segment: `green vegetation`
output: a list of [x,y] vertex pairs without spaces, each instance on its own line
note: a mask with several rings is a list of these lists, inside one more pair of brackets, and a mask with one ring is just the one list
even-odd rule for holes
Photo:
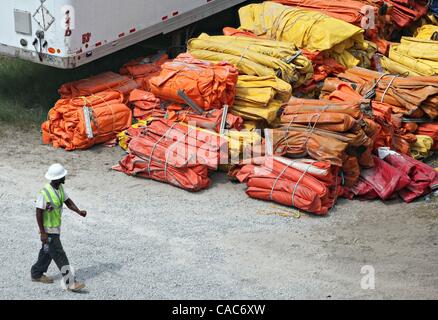
[[46,119],[47,113],[59,98],[57,90],[63,83],[84,78],[106,71],[111,70],[117,72],[122,64],[136,57],[143,55],[149,54],[153,51],[140,45],[126,49],[97,61],[73,70],[62,70],[25,61],[4,57],[0,57],[0,122],[4,122],[18,125],[22,124],[26,126],[32,124],[40,123]]

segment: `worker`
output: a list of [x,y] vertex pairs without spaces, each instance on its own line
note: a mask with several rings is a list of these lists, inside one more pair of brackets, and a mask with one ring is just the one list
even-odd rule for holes
[[80,292],[86,285],[76,281],[60,239],[63,204],[65,203],[68,208],[85,218],[88,212],[79,210],[72,200],[64,190],[63,186],[68,172],[61,164],[53,164],[46,173],[45,178],[50,181],[41,191],[37,200],[36,207],[36,218],[40,233],[40,238],[42,243],[42,247],[39,253],[38,260],[31,268],[31,278],[33,282],[37,282],[45,284],[50,284],[55,283],[53,279],[45,275],[53,259],[62,274],[63,278],[63,287],[68,290],[74,292]]

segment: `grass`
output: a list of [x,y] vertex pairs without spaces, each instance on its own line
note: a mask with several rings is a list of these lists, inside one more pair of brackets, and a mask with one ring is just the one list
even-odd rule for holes
[[25,61],[4,57],[0,57],[0,122],[4,122],[16,125],[25,125],[40,123],[46,119],[48,112],[59,98],[57,90],[64,83],[85,78],[109,70],[117,72],[122,64],[136,57],[151,53],[151,49],[145,49],[141,46],[135,46],[73,70],[62,70]]
[[[24,128],[37,126],[46,119],[48,112],[59,98],[57,90],[64,83],[85,78],[106,71],[113,71],[117,72],[124,63],[135,58],[153,53],[159,49],[166,48],[171,44],[171,35],[161,35],[138,44],[86,65],[73,70],[63,70],[16,59],[0,57],[0,123],[7,123]],[[197,36],[202,32],[207,32],[211,34],[219,34],[223,26],[238,26],[237,8],[219,14],[212,18],[208,18],[195,25],[193,36]],[[217,21],[221,22],[219,27]]]

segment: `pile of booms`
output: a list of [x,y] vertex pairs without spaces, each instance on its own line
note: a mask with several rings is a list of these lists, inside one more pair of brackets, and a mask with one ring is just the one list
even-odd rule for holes
[[343,196],[350,199],[357,197],[366,200],[377,199],[388,200],[393,198],[398,195],[406,202],[409,203],[420,197],[425,195],[438,188],[438,172],[434,170],[429,166],[408,156],[389,150],[389,148],[380,148],[378,151],[379,156],[374,156],[375,164],[373,168],[362,170],[358,183],[352,187],[343,189]]
[[[177,122],[190,123],[204,129],[208,129],[213,131],[219,133],[223,115],[223,109],[214,109],[198,114],[189,109],[184,105],[179,103],[165,102],[159,99],[152,93],[138,89],[134,89],[129,96],[128,104],[133,108],[133,114],[136,120],[147,120],[150,118],[162,118]],[[243,127],[243,119],[230,113],[226,113],[225,129],[232,129],[240,131]]]
[[251,32],[258,36],[280,41],[290,43],[300,49],[306,49],[312,52],[323,52],[328,56],[333,58],[345,67],[350,68],[358,65],[366,67],[371,67],[371,59],[376,50],[376,46],[372,43],[364,39],[364,30],[358,27],[341,20],[333,18],[320,12],[306,10],[299,7],[290,7],[273,2],[266,1],[260,4],[252,4],[242,8],[239,11],[241,25],[241,29]]
[[204,60],[217,62],[224,61],[228,61],[234,64],[238,69],[240,74],[263,77],[268,76],[275,76],[294,86],[299,86],[307,82],[312,76],[313,71],[311,62],[298,51],[298,49],[289,43],[254,37],[226,36],[210,36],[206,34],[201,34],[198,38],[192,39],[188,42],[188,52],[195,57]]
[[382,66],[387,72],[395,74],[401,74],[409,76],[433,76],[438,75],[438,37],[436,33],[438,30],[438,26],[429,25],[425,25],[419,29],[416,37],[404,37],[401,39],[401,43],[392,45],[388,57],[382,57],[381,62]]
[[80,149],[86,149],[96,144],[103,143],[115,139],[118,133],[128,128],[132,122],[132,115],[131,111],[123,102],[123,95],[118,91],[111,91],[98,92],[90,96],[63,99],[59,100],[53,108],[48,112],[48,120],[42,124],[42,139],[44,144],[51,144],[56,148],[63,148],[68,151]]
[[[217,133],[225,129],[241,130],[243,123],[242,118],[233,115],[224,109],[233,106],[236,94],[237,70],[233,65],[227,62],[213,63],[196,59],[188,54],[181,54],[176,59],[162,63],[160,71],[155,76],[148,79],[149,85],[142,88],[149,88],[150,92],[142,90],[135,90],[130,93],[129,102],[136,118],[140,123],[119,135],[121,145],[130,153],[113,169],[132,175],[164,182],[191,191],[199,191],[209,186],[208,170],[218,170],[220,163],[228,163],[228,147],[231,140]],[[187,102],[194,104],[195,108],[187,106]],[[225,156],[225,161],[220,161],[221,156]],[[181,92],[185,94],[187,98],[181,97]]]
[[355,184],[359,177],[361,168],[371,168],[374,164],[371,154],[373,150],[374,140],[378,126],[373,122],[362,115],[360,102],[345,102],[333,103],[329,101],[292,98],[285,107],[281,118],[282,126],[269,132],[272,136],[273,153],[294,158],[308,156],[318,161],[325,161],[341,169],[343,185],[351,186]]
[[208,175],[208,170],[217,170],[220,163],[221,151],[228,142],[224,139],[212,132],[172,121],[163,119],[152,120],[145,126],[129,129],[128,155],[122,159],[114,169],[128,175],[141,177],[171,184],[189,191],[199,191],[206,188],[211,184]]
[[[247,185],[247,194],[251,197],[295,207],[319,215],[326,215],[335,204],[338,196],[386,200],[398,195],[407,203],[438,188],[436,171],[411,157],[427,157],[432,149],[438,146],[438,126],[433,120],[438,116],[438,83],[435,76],[404,77],[399,75],[386,75],[354,66],[377,67],[374,54],[378,46],[383,53],[386,43],[372,27],[363,29],[364,11],[359,14],[355,11],[365,5],[376,14],[394,19],[396,27],[406,26],[423,15],[423,2],[411,3],[416,13],[404,8],[410,1],[387,1],[385,12],[383,2],[354,0],[332,2],[322,10],[323,1],[277,0],[293,7],[271,2],[249,5],[239,11],[242,25],[240,29],[224,28],[224,36],[203,35],[188,42],[188,52],[172,60],[165,54],[139,58],[124,65],[118,74],[109,72],[63,85],[59,91],[62,98],[49,113],[48,120],[42,125],[44,142],[67,150],[86,149],[95,144],[114,141],[116,135],[120,146],[129,152],[114,169],[128,174],[167,183],[191,191],[203,190],[210,185],[209,171],[221,169],[229,172],[229,176]],[[407,47],[405,38],[400,45],[395,45],[389,58],[408,53],[418,58],[434,62],[433,49],[420,53]],[[426,26],[418,30],[415,40],[424,43],[435,40],[435,26]],[[241,129],[264,129],[264,140],[257,131],[240,131]],[[320,100],[304,99],[296,96],[318,97],[321,90]],[[239,163],[233,166],[229,159],[237,159]],[[132,117],[138,122],[132,126]]]
[[319,161],[314,161],[310,159],[295,159],[293,160],[277,156],[273,157],[266,156],[262,158],[253,159],[252,163],[243,165],[235,174],[236,179],[247,184],[247,188],[246,192],[250,197],[262,200],[273,201],[287,206],[291,206],[312,213],[320,215],[326,215],[335,204],[338,196],[341,190],[336,168],[332,166],[327,162]]
[[238,72],[235,66],[230,63],[224,61],[216,64],[197,59],[189,54],[181,54],[172,61],[164,63],[159,74],[148,81],[151,88],[151,92],[160,99],[184,104],[186,101],[182,99],[179,93],[181,89],[197,106],[204,110],[221,109],[226,105],[232,106],[234,102]]
[[[346,67],[342,65],[333,58],[328,56],[320,51],[312,51],[305,49],[300,49],[299,51],[295,51],[294,56],[283,56],[283,60],[291,61],[293,65],[300,56],[303,61],[309,60],[303,65],[307,65],[306,69],[300,68],[301,72],[307,70],[307,74],[298,81],[293,81],[290,83],[293,87],[294,96],[315,96],[318,91],[318,84],[325,80],[328,76],[338,74],[346,71]],[[224,35],[238,39],[251,38],[254,46],[256,40],[263,42],[267,42],[268,40],[249,31],[244,31],[233,28],[227,27],[223,29]],[[289,43],[270,40],[280,52],[287,53],[288,48],[295,45]],[[310,73],[310,62],[313,69],[313,73]],[[213,55],[214,59],[218,59],[216,55]],[[239,65],[243,64],[239,58]],[[242,68],[241,73],[246,73]],[[283,102],[287,102],[286,98]],[[295,59],[290,58],[295,56]],[[245,55],[246,51],[242,54]]]
[[380,53],[386,54],[390,45],[389,41],[394,33],[404,29],[412,25],[427,13],[428,9],[428,1],[426,0],[362,0],[275,0],[273,1],[293,7],[298,7],[321,12],[335,18],[355,25],[365,30],[365,37],[376,44]]
[[339,78],[329,78],[325,81],[321,97],[326,98],[331,95],[332,99],[346,101],[354,99],[372,98],[373,109],[376,116],[382,118],[382,114],[387,113],[387,124],[380,124],[387,128],[389,123],[392,128],[386,129],[388,137],[393,130],[392,138],[393,143],[385,146],[393,147],[397,151],[406,154],[410,153],[411,146],[415,146],[417,140],[416,135],[430,137],[433,141],[428,149],[436,149],[437,136],[435,120],[438,116],[438,76],[427,76],[404,77],[396,75],[384,74],[360,68],[353,68],[339,75]]
[[78,97],[86,97],[94,95],[98,93],[110,90],[117,91],[125,96],[135,89],[139,87],[139,86],[134,80],[129,77],[112,72],[105,72],[98,75],[85,79],[68,83],[62,85],[58,91],[62,99],[70,99]]

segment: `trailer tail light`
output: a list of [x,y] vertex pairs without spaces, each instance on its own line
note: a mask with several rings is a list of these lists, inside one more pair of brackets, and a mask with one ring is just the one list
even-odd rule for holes
[[49,49],[48,47],[48,52],[51,54],[55,54],[56,53],[56,49],[51,47]]
[[82,44],[85,44],[90,42],[91,38],[91,33],[89,32],[82,35]]

